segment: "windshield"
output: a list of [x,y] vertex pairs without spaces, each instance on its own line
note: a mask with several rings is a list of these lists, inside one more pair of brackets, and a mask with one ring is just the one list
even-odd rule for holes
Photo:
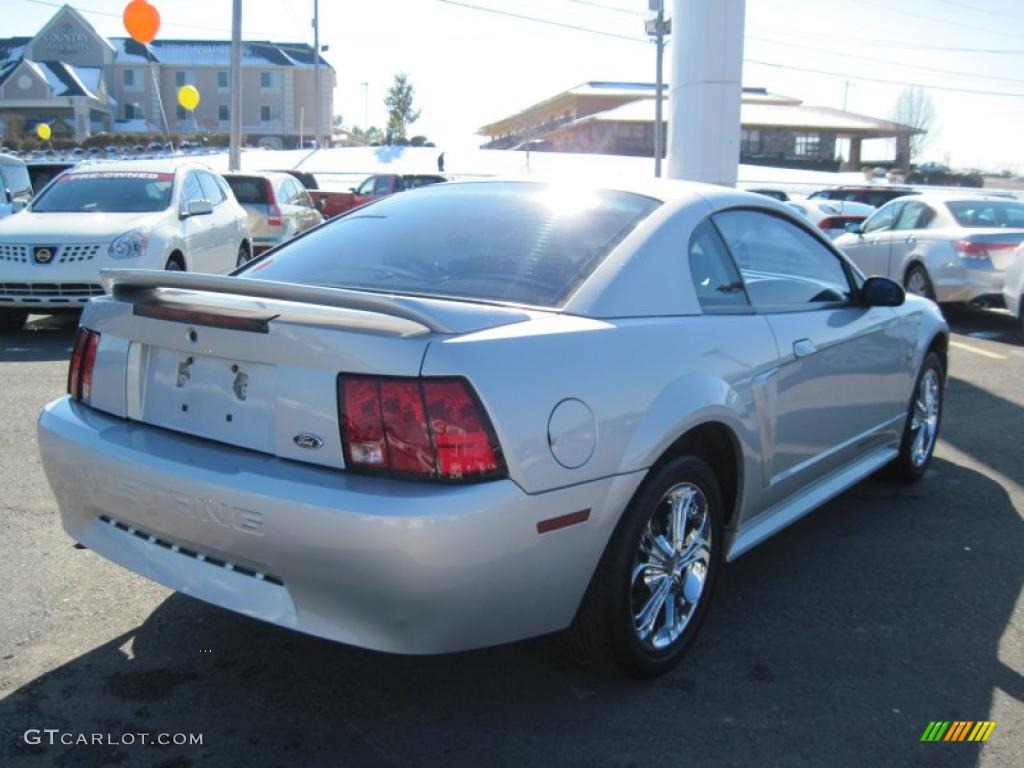
[[454,185],[441,184],[387,198],[337,219],[284,246],[266,260],[254,263],[245,273],[254,278],[369,290],[552,307],[562,305],[620,240],[659,205],[659,201],[626,192],[568,189],[536,183],[470,183]]
[[125,171],[116,172],[68,173],[58,178],[32,205],[32,211],[38,213],[119,212],[153,212],[166,209],[170,205],[174,174]]
[[959,225],[966,228],[996,228],[1001,227],[1024,228],[1024,203],[1009,201],[979,201],[951,201],[946,204]]

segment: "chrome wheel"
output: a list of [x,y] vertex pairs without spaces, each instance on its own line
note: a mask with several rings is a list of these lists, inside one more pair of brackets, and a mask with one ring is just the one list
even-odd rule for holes
[[921,467],[926,463],[934,447],[938,426],[941,403],[941,392],[938,372],[933,368],[929,368],[922,375],[914,403],[911,424],[911,447],[910,458],[915,467]]
[[631,573],[629,593],[634,634],[642,645],[651,650],[660,651],[668,648],[682,635],[695,613],[704,593],[711,561],[712,531],[708,501],[701,489],[692,483],[684,482],[671,487],[662,495],[642,535]]

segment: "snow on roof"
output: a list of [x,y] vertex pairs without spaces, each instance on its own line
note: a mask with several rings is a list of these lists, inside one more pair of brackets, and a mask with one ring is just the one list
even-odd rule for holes
[[[159,39],[143,47],[129,38],[109,38],[115,49],[117,63],[145,63],[153,60],[165,65],[184,67],[211,66],[228,68],[230,63],[231,42],[221,40],[171,40]],[[242,41],[242,66],[279,66],[310,67],[314,66],[314,54],[311,46],[305,43],[278,43],[267,41]],[[321,64],[329,68],[330,64],[321,57]]]
[[[905,128],[895,123],[827,107],[806,106],[800,103],[793,104],[771,103],[748,103],[745,96],[741,108],[741,125],[748,126],[803,128],[854,133],[879,133],[893,135]],[[602,112],[580,118],[570,125],[592,122],[633,122],[652,123],[655,118],[654,101],[645,99],[636,101]],[[563,130],[568,126],[561,126],[558,130]]]

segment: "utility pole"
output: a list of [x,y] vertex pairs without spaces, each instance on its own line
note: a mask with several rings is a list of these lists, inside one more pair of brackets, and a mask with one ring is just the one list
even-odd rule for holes
[[229,153],[229,170],[235,171],[240,170],[241,114],[241,86],[241,37],[242,15],[242,0],[233,0],[232,15],[232,34],[230,74],[231,95]]
[[656,83],[654,139],[655,177],[661,177],[662,157],[664,153],[663,144],[664,129],[662,96],[663,90],[663,63],[664,41],[665,35],[671,32],[671,20],[666,21],[664,17],[664,0],[649,0],[649,10],[656,13],[655,18],[648,20],[645,25],[646,32],[650,36],[654,36],[656,40]]
[[850,85],[850,81],[846,79],[844,88],[843,107],[843,111],[847,111],[847,102],[849,89]]
[[322,110],[323,104],[321,80],[320,57],[319,30],[318,0],[314,0],[314,15],[313,19],[314,37],[314,65],[316,100],[315,116],[316,122],[315,136],[317,150],[323,146],[323,121]]

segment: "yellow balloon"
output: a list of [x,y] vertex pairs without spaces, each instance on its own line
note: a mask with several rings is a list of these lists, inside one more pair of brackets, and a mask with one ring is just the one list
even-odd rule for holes
[[51,131],[50,126],[44,123],[39,123],[36,128],[36,133],[39,138],[45,141],[49,140],[51,136]]
[[180,106],[187,110],[194,111],[200,101],[200,95],[198,90],[192,85],[183,85],[178,92],[178,102]]

